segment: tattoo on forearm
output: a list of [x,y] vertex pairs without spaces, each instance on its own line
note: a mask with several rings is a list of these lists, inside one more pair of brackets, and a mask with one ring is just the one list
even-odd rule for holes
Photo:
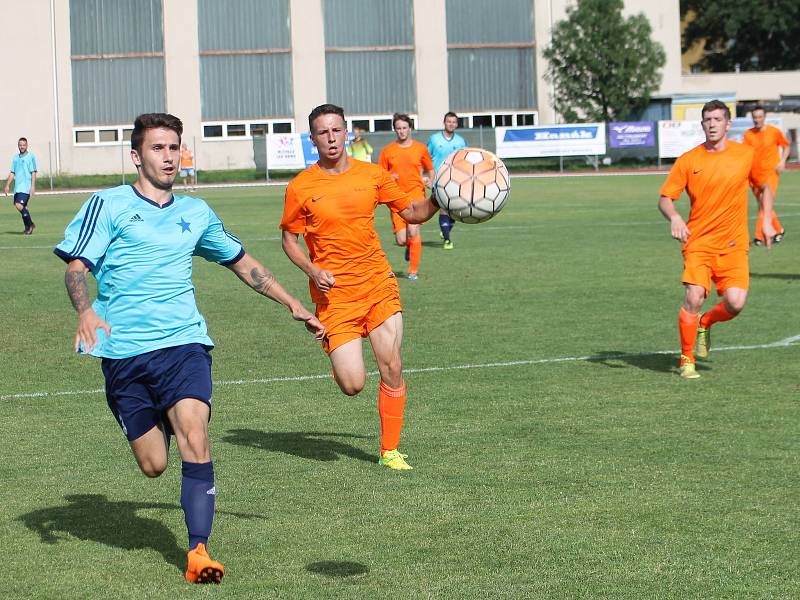
[[250,272],[250,278],[251,280],[250,285],[257,291],[263,295],[266,295],[268,291],[275,281],[273,274],[266,269],[253,268]]
[[79,314],[91,306],[91,302],[89,298],[87,285],[84,273],[68,271],[65,275],[65,283],[67,291],[73,306]]

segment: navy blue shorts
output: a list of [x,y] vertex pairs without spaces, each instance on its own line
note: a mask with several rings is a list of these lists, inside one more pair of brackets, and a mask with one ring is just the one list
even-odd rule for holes
[[211,406],[212,387],[211,372],[212,359],[207,347],[197,343],[161,349],[124,359],[102,358],[102,364],[108,405],[129,441],[137,439],[163,421],[167,432],[172,433],[166,414],[167,410],[180,400],[187,398],[195,398]]
[[26,207],[30,198],[30,194],[24,193],[19,192],[14,194],[13,203],[16,204],[20,204]]

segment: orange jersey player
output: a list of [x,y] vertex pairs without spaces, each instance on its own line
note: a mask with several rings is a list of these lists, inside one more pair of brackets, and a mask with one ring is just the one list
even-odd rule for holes
[[[751,112],[754,127],[745,132],[743,142],[755,149],[755,165],[761,176],[767,180],[774,199],[777,195],[780,172],[784,170],[789,153],[789,143],[780,129],[766,123],[766,112],[763,106],[758,105]],[[755,229],[754,244],[760,247],[764,242],[764,235],[762,231],[763,217],[763,211],[759,208]],[[777,233],[774,240],[775,244],[782,241],[785,231],[781,224],[775,211],[773,209],[772,225]],[[750,182],[754,193],[758,195],[760,189],[756,182]]]
[[[287,187],[281,227],[284,250],[291,261],[308,275],[312,300],[316,305],[316,314],[328,330],[322,345],[332,363],[334,379],[344,393],[351,396],[359,393],[365,386],[366,378],[361,339],[367,337],[372,347],[380,375],[378,406],[381,425],[381,448],[379,464],[401,471],[411,469],[398,449],[406,397],[400,350],[403,330],[402,312],[397,281],[381,248],[374,225],[374,211],[379,204],[385,204],[410,224],[424,223],[439,211],[433,199],[414,199],[400,188],[390,174],[380,166],[348,158],[345,151],[346,127],[343,109],[329,103],[315,108],[309,116],[310,137],[319,152],[319,161],[296,176]],[[308,256],[299,243],[299,235],[304,237]]]
[[[670,221],[672,238],[683,242],[685,300],[679,312],[679,328],[681,343],[680,376],[689,379],[697,378],[694,347],[697,341],[697,357],[706,357],[710,348],[710,328],[714,323],[732,319],[744,308],[749,286],[747,201],[748,181],[754,181],[759,189],[759,199],[765,214],[764,232],[769,246],[775,233],[771,225],[772,191],[755,166],[753,149],[726,138],[731,124],[729,108],[718,99],[704,104],[701,122],[706,138],[704,143],[690,150],[677,159],[660,191],[659,210]],[[685,189],[688,193],[691,204],[689,219],[686,223],[673,205]],[[700,317],[700,312],[713,280],[722,301]]]
[[[425,183],[421,174],[423,170],[429,183],[434,179],[433,164],[429,151],[425,145],[411,138],[412,125],[410,117],[406,114],[394,113],[393,124],[397,139],[382,150],[379,159],[379,164],[391,173],[401,189],[406,192],[414,199],[421,199],[425,197]],[[419,225],[406,223],[399,215],[392,211],[392,224],[397,245],[407,247],[406,257],[409,262],[408,280],[417,280],[422,247]]]

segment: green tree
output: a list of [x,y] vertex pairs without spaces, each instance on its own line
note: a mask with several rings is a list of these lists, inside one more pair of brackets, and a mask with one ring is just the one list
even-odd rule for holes
[[681,0],[681,14],[687,17],[688,22],[683,34],[683,44],[684,51],[697,42],[704,43],[704,55],[699,65],[705,70],[715,72],[793,70],[800,69],[800,0]]
[[622,16],[623,0],[579,0],[578,5],[567,9],[567,18],[554,26],[551,43],[542,53],[549,63],[545,78],[554,85],[554,108],[568,121],[609,121],[628,117],[644,108],[661,81],[660,69],[665,64],[666,58],[663,48],[651,39],[651,26],[643,13],[626,18]]

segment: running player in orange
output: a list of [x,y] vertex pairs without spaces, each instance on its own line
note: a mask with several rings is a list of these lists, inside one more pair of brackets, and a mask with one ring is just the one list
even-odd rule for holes
[[[331,362],[335,381],[345,395],[354,396],[364,388],[366,380],[361,338],[368,337],[380,374],[378,408],[381,425],[381,449],[379,464],[398,471],[412,469],[398,449],[406,397],[401,358],[403,323],[398,284],[379,242],[374,225],[374,211],[379,204],[385,204],[410,224],[423,223],[438,213],[438,206],[432,198],[413,201],[411,196],[401,190],[388,172],[378,165],[349,159],[345,151],[347,132],[343,109],[329,103],[315,108],[309,115],[310,139],[320,153],[318,162],[297,175],[287,186],[281,223],[283,248],[290,260],[309,277],[309,287],[318,318],[328,329],[322,345]],[[308,249],[307,255],[299,241],[301,234]]]
[[[780,174],[784,169],[789,153],[789,143],[780,129],[766,123],[766,112],[763,106],[758,105],[751,112],[754,127],[745,132],[743,143],[754,148],[756,168],[763,172],[761,176],[766,178],[773,196],[773,202],[777,195]],[[764,245],[764,236],[762,228],[764,214],[759,202],[759,209],[756,223],[753,243],[757,246]],[[775,211],[773,209],[772,225],[776,232],[774,243],[780,243],[784,237],[785,231],[781,224]],[[751,182],[752,191],[758,196],[759,187],[755,182]]]
[[[434,176],[432,159],[426,145],[412,139],[411,134],[413,127],[411,119],[408,114],[397,113],[393,114],[393,125],[397,139],[382,150],[379,159],[379,164],[391,173],[401,189],[409,194],[413,200],[425,198],[425,183],[421,174],[423,172],[428,184],[432,183]],[[397,245],[407,247],[407,260],[409,260],[409,271],[407,276],[409,280],[416,280],[422,253],[422,245],[419,225],[406,223],[396,212],[391,212],[393,229]]]
[[[712,100],[703,106],[701,123],[705,134],[705,142],[685,153],[677,159],[660,191],[659,210],[671,224],[671,236],[683,244],[684,268],[682,279],[685,289],[685,300],[679,312],[679,328],[681,343],[680,375],[690,380],[701,376],[696,372],[694,346],[697,340],[697,357],[706,357],[710,348],[710,328],[714,323],[733,319],[744,307],[749,287],[747,195],[748,180],[754,180],[759,187],[759,200],[765,216],[764,228],[765,242],[770,247],[775,233],[771,225],[772,207],[772,192],[766,181],[761,180],[754,163],[754,151],[749,147],[728,139],[727,134],[731,124],[729,109],[722,101]],[[685,189],[692,204],[687,224],[673,205]],[[701,317],[700,313],[705,299],[709,293],[712,280],[722,300]]]

